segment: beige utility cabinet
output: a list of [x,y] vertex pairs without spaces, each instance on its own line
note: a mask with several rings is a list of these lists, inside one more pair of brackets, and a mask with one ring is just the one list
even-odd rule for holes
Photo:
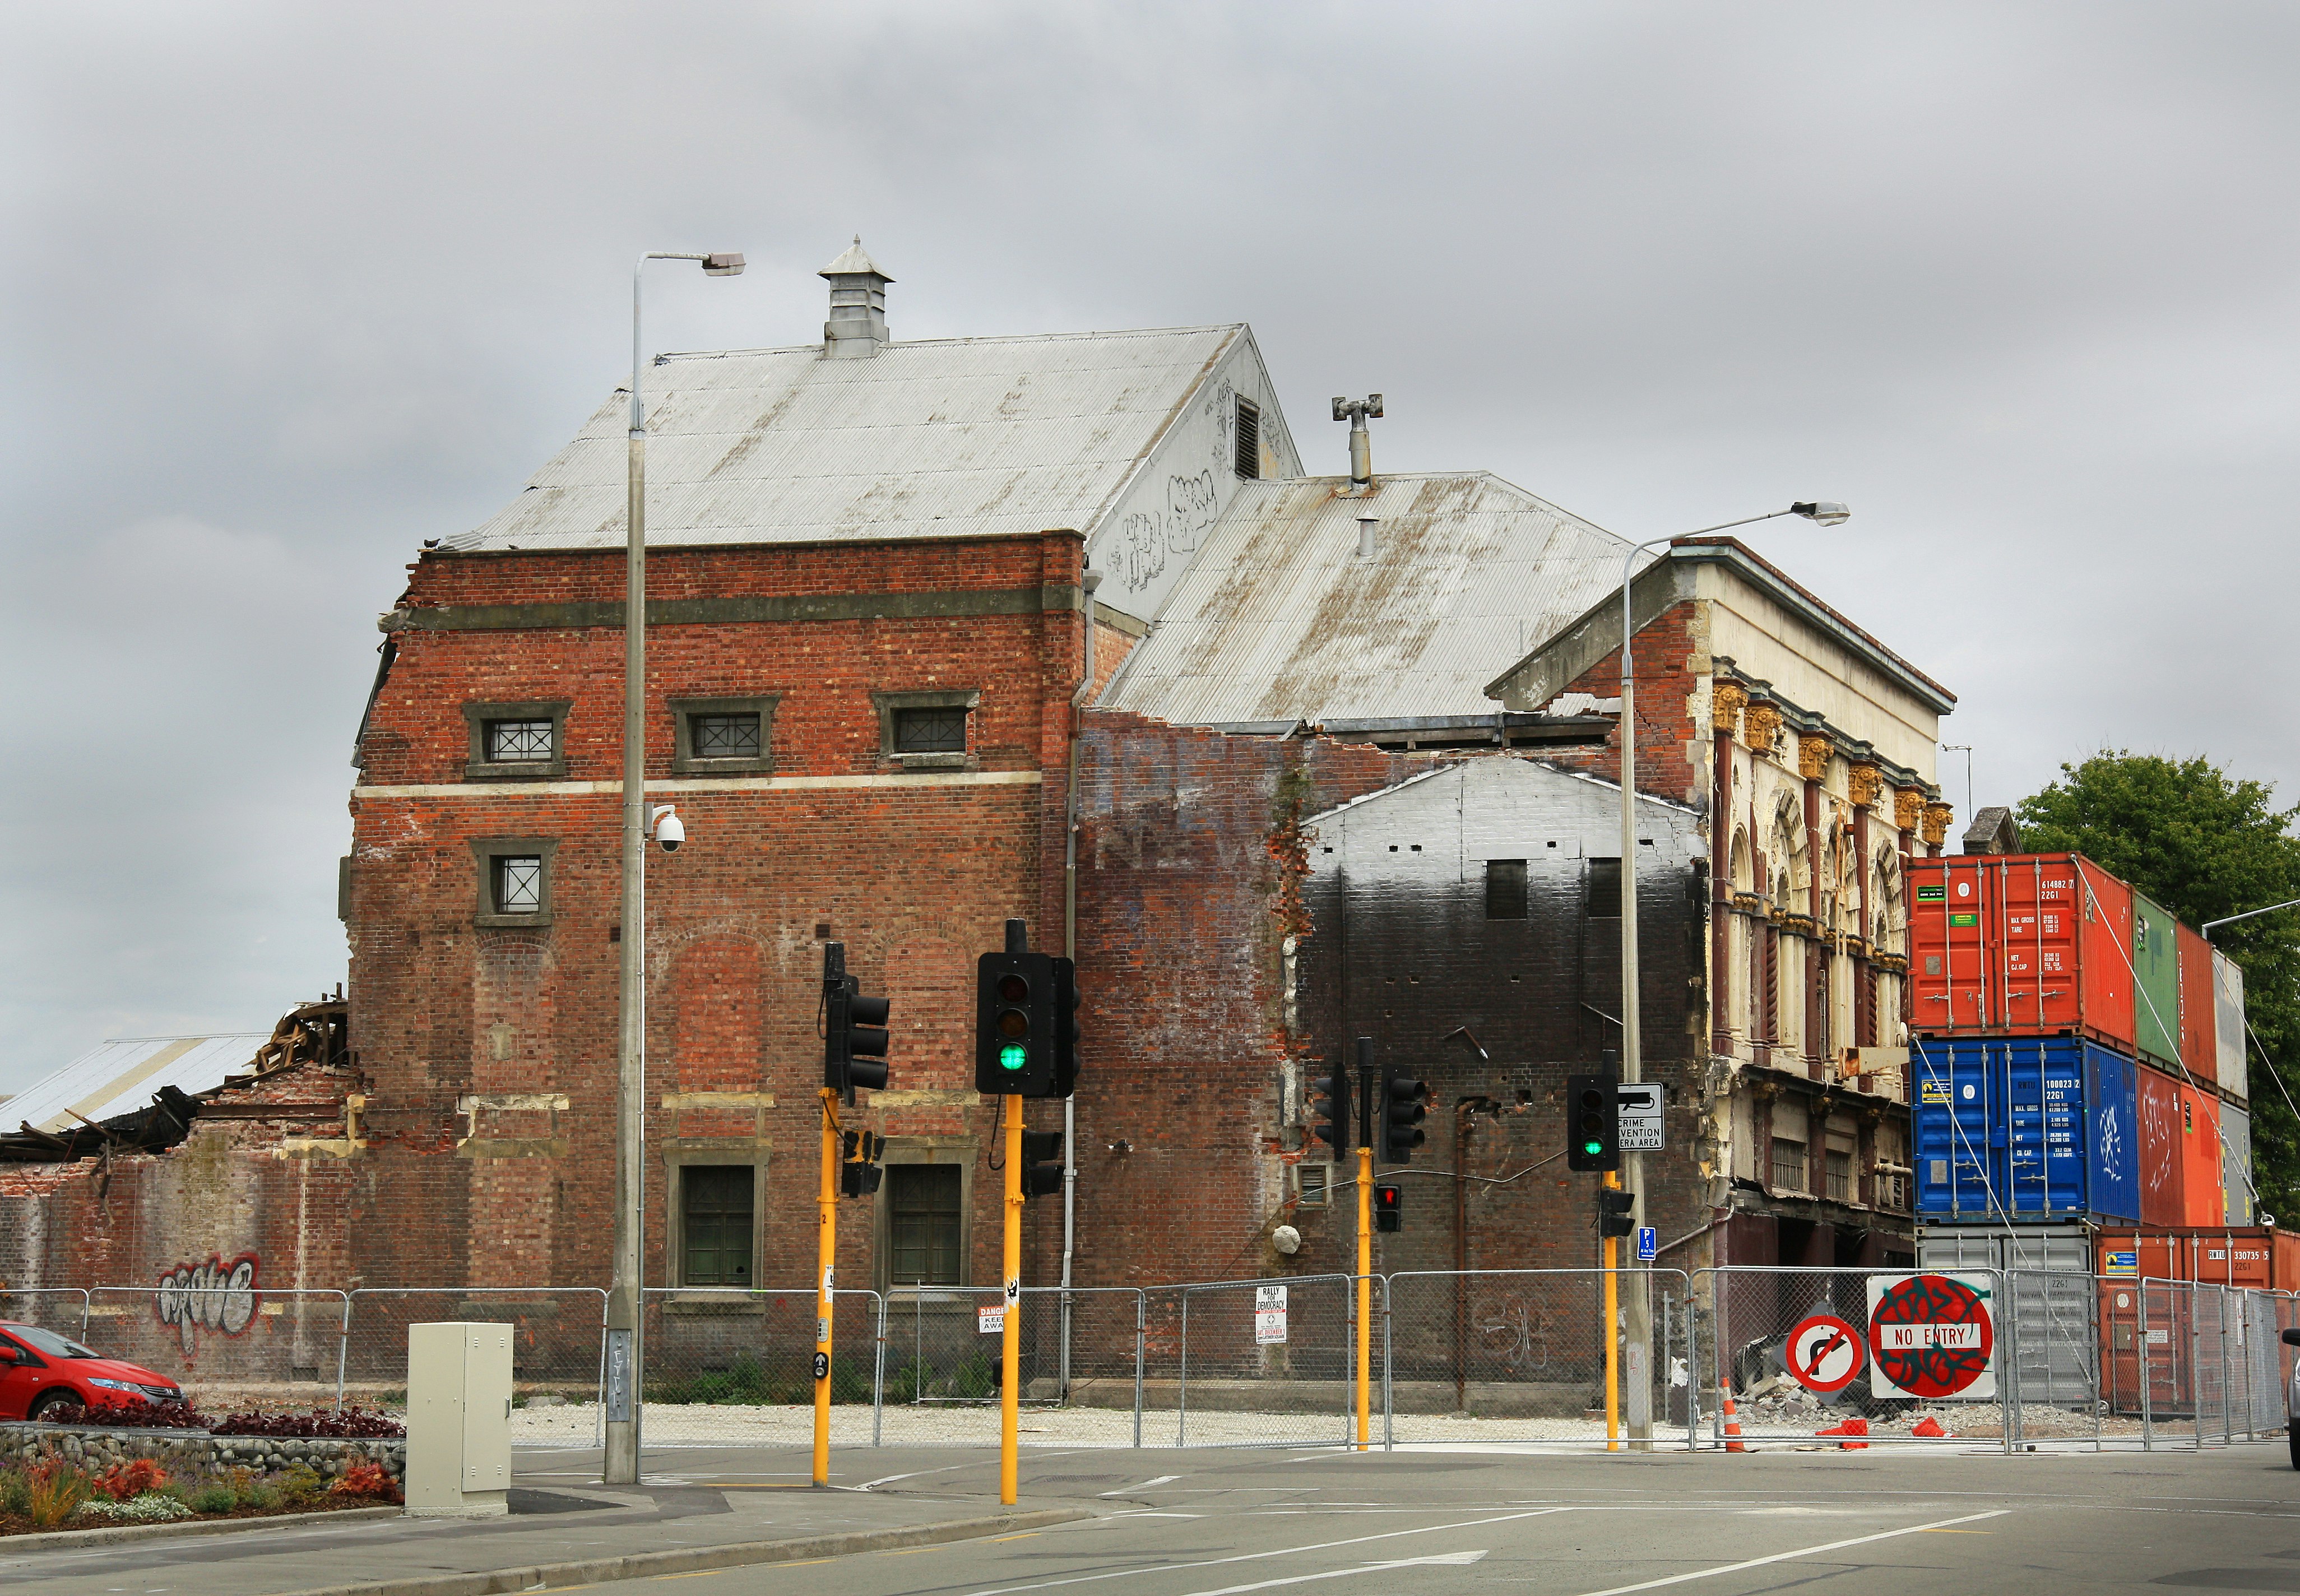
[[512,1398],[512,1331],[510,1326],[457,1322],[409,1326],[406,1461],[404,1484],[409,1516],[479,1517],[505,1515],[512,1468],[509,1420]]

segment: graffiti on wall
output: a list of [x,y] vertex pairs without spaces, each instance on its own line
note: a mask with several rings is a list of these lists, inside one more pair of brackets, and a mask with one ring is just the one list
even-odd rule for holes
[[256,1316],[261,1295],[256,1286],[258,1256],[246,1252],[228,1262],[213,1256],[200,1265],[181,1265],[162,1275],[154,1301],[155,1315],[162,1324],[177,1327],[184,1352],[188,1356],[196,1350],[196,1330],[237,1336],[246,1332]]
[[1169,552],[1187,553],[1197,550],[1204,532],[1212,526],[1220,511],[1217,473],[1209,470],[1194,475],[1175,474],[1169,478],[1164,511],[1130,513],[1120,523],[1121,576],[1129,592],[1140,592],[1165,572]]

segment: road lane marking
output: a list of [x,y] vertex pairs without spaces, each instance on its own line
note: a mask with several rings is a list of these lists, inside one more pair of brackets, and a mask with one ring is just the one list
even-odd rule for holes
[[1024,1532],[1019,1534],[991,1538],[996,1542],[1010,1542],[1028,1538],[1034,1538],[1043,1532]]
[[1587,1596],[1621,1596],[1812,1556],[1834,1550],[1927,1531],[1933,1531],[2007,1515],[2010,1509],[1997,1509],[1924,1525],[1910,1526],[1716,1567],[1587,1593]]
[[1115,1497],[1149,1489],[1173,1482],[1184,1476],[1167,1475],[1156,1477],[1138,1484],[1096,1494],[1102,1498]]
[[968,1596],[1012,1596],[1015,1593],[1154,1573],[1171,1573],[1366,1544],[1407,1536],[1480,1527],[1570,1511],[1568,1508],[1554,1507],[1354,1537],[1179,1564],[1162,1563],[1002,1587],[988,1588],[970,1592]]
[[1488,1552],[1479,1550],[1362,1565],[1192,1593],[1192,1596],[1244,1596],[1247,1592],[1322,1580],[1429,1566],[1467,1566],[1483,1559]]

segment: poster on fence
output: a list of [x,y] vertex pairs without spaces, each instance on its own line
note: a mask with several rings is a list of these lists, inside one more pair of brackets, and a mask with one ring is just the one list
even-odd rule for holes
[[1991,1277],[1986,1275],[1912,1274],[1871,1276],[1868,1283],[1871,1392],[1878,1397],[1979,1400],[1996,1396]]
[[1254,1321],[1256,1344],[1285,1343],[1288,1340],[1288,1288],[1283,1284],[1257,1286]]

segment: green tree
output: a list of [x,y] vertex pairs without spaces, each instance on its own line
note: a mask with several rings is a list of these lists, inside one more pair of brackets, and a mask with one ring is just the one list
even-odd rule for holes
[[[2191,927],[2300,896],[2300,840],[2291,830],[2300,809],[2277,810],[2272,785],[2230,777],[2203,758],[2181,761],[2104,749],[2077,765],[2062,765],[2061,778],[2021,802],[2017,810],[2023,847],[2032,852],[2079,852],[2141,890]],[[2300,909],[2218,927],[2212,943],[2244,968],[2248,1018],[2258,1041],[2248,1058],[2255,1181],[2264,1209],[2288,1220],[2300,1219],[2300,1118],[2284,1085],[2300,1052]]]

